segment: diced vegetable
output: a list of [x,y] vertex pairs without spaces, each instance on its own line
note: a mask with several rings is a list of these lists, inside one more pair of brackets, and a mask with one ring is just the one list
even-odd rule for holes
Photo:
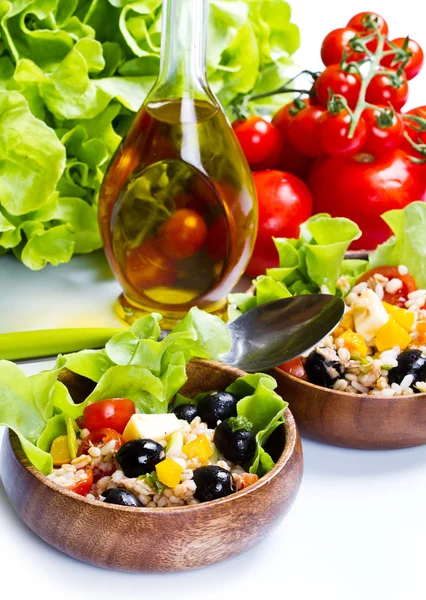
[[356,355],[363,357],[367,357],[368,348],[362,335],[351,330],[349,328],[337,338],[336,342],[339,340],[343,340],[344,346],[351,354]]
[[402,351],[411,343],[411,337],[403,327],[401,327],[392,317],[377,331],[376,342],[377,349],[381,352],[391,349],[397,345]]
[[402,327],[407,331],[411,331],[415,321],[415,317],[414,313],[406,309],[400,308],[396,306],[383,302],[386,312]]
[[182,451],[183,443],[184,439],[181,431],[176,431],[170,436],[165,449],[167,458],[169,454],[176,455]]
[[207,461],[206,460],[213,455],[213,450],[211,445],[206,435],[204,434],[192,441],[183,446],[182,450],[186,455],[190,459],[197,458],[201,462]]
[[167,458],[155,466],[156,470],[159,481],[165,485],[171,488],[175,487],[179,484],[181,476],[183,471],[183,467],[171,458]]
[[78,427],[75,421],[70,417],[65,417],[66,426],[67,430],[68,446],[70,458],[74,460],[77,456],[78,446],[77,441],[77,437],[76,432],[78,431]]
[[72,459],[70,455],[68,441],[68,435],[62,435],[53,440],[50,452],[53,462],[53,466],[62,466],[63,464],[70,463]]

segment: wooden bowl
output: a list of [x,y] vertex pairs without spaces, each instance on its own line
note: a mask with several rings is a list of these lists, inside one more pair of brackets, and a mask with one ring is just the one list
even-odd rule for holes
[[[176,571],[192,569],[212,564],[248,550],[261,540],[288,512],[299,489],[303,468],[302,450],[297,428],[291,412],[286,410],[286,424],[277,429],[268,441],[268,450],[277,461],[273,469],[252,486],[219,500],[185,507],[153,508],[131,508],[91,501],[55,485],[32,466],[26,458],[14,433],[5,434],[1,457],[2,480],[7,494],[14,508],[23,521],[42,539],[57,549],[77,559],[105,568],[129,571]],[[223,389],[244,373],[233,368],[209,361],[194,360],[188,366],[189,379],[182,392],[189,395],[216,389]]]
[[412,447],[426,444],[426,393],[407,396],[379,397],[335,391],[306,382],[277,369],[273,369],[270,374],[275,377],[278,383],[278,392],[287,401],[300,429],[306,436],[321,442],[343,447],[362,449],[394,449]]

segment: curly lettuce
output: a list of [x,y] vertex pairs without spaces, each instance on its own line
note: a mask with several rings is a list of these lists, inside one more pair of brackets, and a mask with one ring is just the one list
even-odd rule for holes
[[337,284],[340,277],[344,275],[348,281],[353,281],[366,270],[367,261],[351,259],[347,261],[344,257],[352,241],[362,236],[359,227],[347,218],[333,218],[324,213],[315,215],[301,225],[299,239],[277,237],[274,241],[279,257],[279,267],[267,269],[266,274],[260,276],[253,281],[256,294],[229,294],[229,315],[232,320],[251,309],[264,303],[296,295],[317,293],[340,294],[341,292]]
[[[74,253],[89,253],[101,246],[97,220],[97,199],[106,166],[155,80],[160,65],[161,0],[4,0],[0,0],[0,255],[10,251],[32,270],[42,269],[48,262],[55,265],[69,261]],[[227,109],[239,95],[256,94],[278,87],[286,80],[293,53],[299,45],[299,30],[291,21],[290,6],[283,0],[210,0],[208,74],[212,88]],[[263,100],[250,108],[263,112],[273,110],[272,100]]]

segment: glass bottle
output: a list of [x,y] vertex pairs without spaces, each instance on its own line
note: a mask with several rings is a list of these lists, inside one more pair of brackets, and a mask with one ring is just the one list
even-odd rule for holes
[[146,312],[158,311],[164,315],[163,327],[170,327],[195,305],[204,310],[220,314],[225,312],[226,298],[241,276],[249,260],[255,239],[257,224],[257,204],[251,172],[224,112],[209,87],[206,78],[206,55],[208,0],[163,0],[163,14],[160,74],[108,168],[101,191],[99,210],[100,229],[107,258],[124,291],[116,305],[119,316],[129,323]]

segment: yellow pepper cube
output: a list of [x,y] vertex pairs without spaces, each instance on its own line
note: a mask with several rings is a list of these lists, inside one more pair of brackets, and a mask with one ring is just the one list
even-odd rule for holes
[[347,311],[344,316],[342,320],[338,326],[333,332],[335,337],[339,337],[345,331],[349,329],[353,331],[355,328],[353,315],[351,311]]
[[54,466],[62,466],[63,464],[70,463],[71,459],[69,451],[68,440],[68,435],[61,435],[53,440],[52,445],[50,451],[52,458]]
[[183,446],[182,450],[190,460],[196,458],[201,462],[205,461],[213,454],[213,450],[211,445],[206,435],[204,434],[199,436],[194,440]]
[[383,302],[383,305],[387,313],[402,327],[407,331],[411,331],[415,321],[415,317],[414,313],[406,309],[402,308]]
[[349,329],[342,333],[337,339],[344,341],[344,346],[351,354],[363,357],[367,356],[368,349],[364,339],[361,335]]
[[412,340],[407,331],[396,322],[392,316],[378,331],[376,337],[376,346],[380,352],[391,349],[397,345],[402,351],[409,345]]
[[157,475],[159,481],[168,487],[173,488],[177,486],[180,482],[180,479],[183,471],[183,467],[171,458],[167,458],[160,462],[155,466]]

